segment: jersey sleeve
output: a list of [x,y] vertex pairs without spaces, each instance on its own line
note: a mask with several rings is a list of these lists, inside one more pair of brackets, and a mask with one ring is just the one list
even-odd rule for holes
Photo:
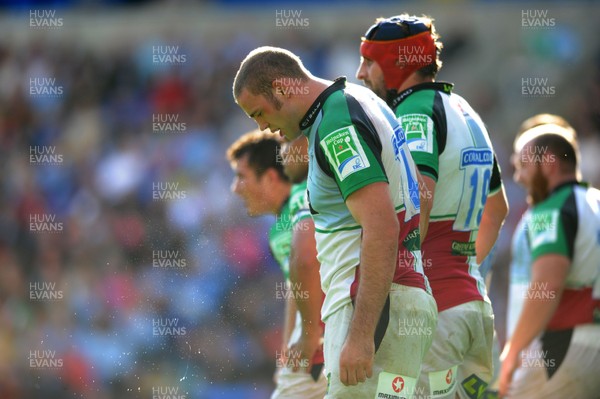
[[440,138],[446,134],[444,121],[446,118],[438,113],[443,112],[443,106],[436,104],[436,92],[432,90],[425,90],[413,94],[396,108],[395,112],[398,120],[406,134],[409,149],[414,160],[421,174],[428,176],[437,182],[439,171]]
[[489,196],[496,194],[500,190],[502,186],[501,171],[495,154],[494,153],[493,161],[492,174],[490,179],[489,190]]
[[319,146],[336,181],[344,200],[355,191],[367,185],[377,182],[388,182],[381,159],[381,145],[377,140],[377,133],[369,131],[367,126],[357,124],[351,124],[333,131],[323,136],[319,135]]
[[306,180],[305,182],[295,185],[292,188],[290,198],[290,208],[291,226],[292,228],[299,222],[304,219],[312,217],[311,216],[310,210],[308,202],[306,186]]
[[576,228],[576,216],[564,209],[557,208],[551,209],[533,209],[527,220],[526,226],[531,249],[531,258],[532,262],[544,255],[553,254],[562,255],[572,260]]

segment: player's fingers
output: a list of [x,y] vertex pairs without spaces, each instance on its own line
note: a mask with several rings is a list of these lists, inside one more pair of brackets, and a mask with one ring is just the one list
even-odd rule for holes
[[348,384],[348,378],[347,369],[344,367],[340,367],[340,380],[343,385],[347,386]]
[[371,378],[373,375],[373,369],[371,365],[368,365],[366,368],[366,373],[365,373],[367,378]]
[[365,382],[366,378],[366,370],[362,367],[358,367],[356,370],[356,378],[357,384],[360,383]]

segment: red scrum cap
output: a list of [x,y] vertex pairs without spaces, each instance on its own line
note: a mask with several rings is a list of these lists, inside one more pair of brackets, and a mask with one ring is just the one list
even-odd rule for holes
[[414,72],[436,61],[436,50],[435,41],[428,26],[423,19],[415,17],[407,17],[396,16],[383,19],[370,27],[363,38],[360,48],[361,56],[376,61],[383,71],[386,89],[398,89],[403,82]]

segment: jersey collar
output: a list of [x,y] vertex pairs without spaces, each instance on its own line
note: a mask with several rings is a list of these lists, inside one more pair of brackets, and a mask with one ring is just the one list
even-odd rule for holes
[[320,94],[310,107],[304,116],[301,120],[299,126],[302,131],[306,130],[309,127],[315,122],[316,118],[324,103],[331,94],[336,91],[344,88],[346,83],[346,77],[342,76],[335,79],[334,83],[328,87],[322,92]]
[[575,180],[572,180],[561,183],[552,190],[550,192],[548,196],[549,197],[560,190],[561,189],[567,186],[578,185],[584,187],[589,187],[589,184],[586,182],[582,182]]
[[454,85],[452,83],[444,82],[424,82],[411,87],[397,94],[395,98],[392,99],[389,105],[393,110],[405,99],[411,94],[417,91],[421,90],[430,89],[445,92],[443,93],[449,94],[451,93]]

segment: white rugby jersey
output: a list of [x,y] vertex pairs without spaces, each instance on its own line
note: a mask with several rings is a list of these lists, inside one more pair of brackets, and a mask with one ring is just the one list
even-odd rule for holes
[[308,191],[309,203],[315,226],[318,257],[321,264],[321,282],[325,297],[322,312],[323,322],[334,312],[351,301],[357,291],[360,269],[361,227],[352,216],[345,203],[346,198],[358,189],[375,182],[387,182],[400,224],[399,253],[394,282],[400,284],[428,289],[421,262],[419,224],[420,205],[415,165],[411,157],[403,130],[387,105],[369,90],[357,85],[347,84],[345,78],[339,78],[317,98],[300,123],[300,127],[309,140],[309,164]]
[[425,271],[440,311],[474,300],[487,300],[486,288],[476,262],[475,243],[486,199],[501,188],[500,174],[487,130],[478,115],[463,98],[452,92],[453,84],[432,82],[414,86],[400,93],[390,104],[406,134],[409,148],[420,172],[436,181],[434,196],[427,236],[422,246],[422,253],[425,266]]

